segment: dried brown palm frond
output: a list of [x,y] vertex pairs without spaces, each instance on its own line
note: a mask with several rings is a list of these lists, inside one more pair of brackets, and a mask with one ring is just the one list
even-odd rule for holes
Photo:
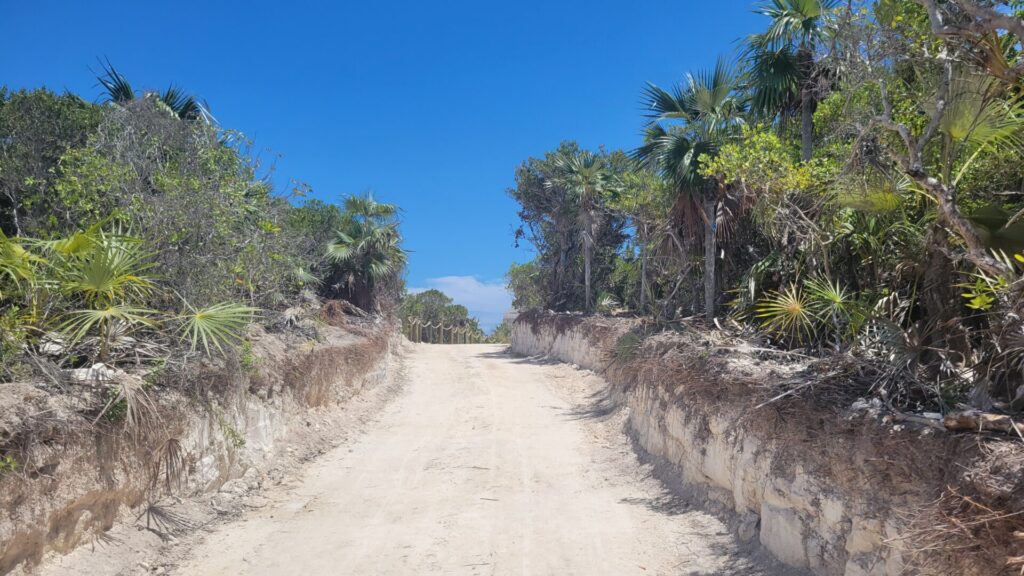
[[156,534],[164,541],[169,540],[171,535],[192,529],[196,527],[183,515],[173,511],[167,507],[154,502],[148,502],[141,513],[137,516],[136,521],[141,520],[144,516],[146,520],[146,529]]
[[162,485],[166,493],[170,494],[181,487],[186,477],[186,473],[184,453],[180,440],[169,436],[153,453],[150,465],[150,489],[155,490],[158,486]]
[[155,403],[146,390],[146,384],[142,379],[121,372],[119,377],[112,383],[108,400],[93,422],[95,424],[117,407],[123,405],[124,409],[123,419],[124,429],[137,439],[145,436],[159,425],[160,417]]

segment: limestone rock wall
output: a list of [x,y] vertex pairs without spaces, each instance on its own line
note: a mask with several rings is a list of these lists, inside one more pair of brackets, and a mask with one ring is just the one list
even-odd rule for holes
[[[247,369],[210,369],[182,387],[151,390],[154,430],[145,438],[134,438],[118,425],[93,421],[93,413],[106,387],[98,383],[78,385],[97,389],[92,392],[16,383],[0,386],[0,454],[15,454],[20,467],[0,475],[0,574],[37,563],[48,552],[64,553],[96,539],[121,519],[133,520],[140,507],[157,497],[163,500],[217,492],[236,481],[250,487],[283,457],[301,458],[300,450],[312,454],[330,445],[336,437],[335,421],[343,417],[346,402],[366,391],[396,381],[396,359],[401,341],[396,327],[383,322],[353,330],[322,326],[320,341],[266,334],[256,326],[251,337],[253,359]],[[174,488],[165,487],[167,467],[162,459],[168,442],[175,443],[183,468]]]
[[642,450],[670,468],[673,478],[704,505],[727,515],[742,541],[757,541],[782,562],[815,574],[831,576],[897,575],[906,573],[900,538],[902,525],[894,508],[910,501],[898,485],[888,485],[865,474],[865,482],[876,483],[852,489],[834,481],[830,473],[818,474],[822,467],[812,442],[801,449],[808,451],[807,463],[791,450],[784,455],[778,439],[743,425],[746,404],[714,399],[714,389],[703,392],[709,402],[689,403],[680,397],[680,382],[667,381],[649,382],[637,375],[650,367],[634,364],[615,366],[615,342],[632,326],[631,322],[550,315],[527,315],[515,323],[512,330],[512,352],[522,355],[543,355],[604,374],[616,391],[612,396],[628,410],[627,429]]

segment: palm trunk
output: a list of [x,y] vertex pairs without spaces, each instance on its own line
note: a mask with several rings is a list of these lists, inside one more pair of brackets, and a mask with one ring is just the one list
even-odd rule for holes
[[707,198],[704,203],[705,217],[706,215],[704,244],[705,250],[705,272],[704,276],[705,310],[708,322],[712,322],[715,315],[715,303],[716,297],[715,282],[716,243],[715,216],[716,200]]
[[640,239],[641,276],[640,281],[640,294],[639,303],[640,313],[643,314],[645,310],[647,287],[647,242],[646,225],[638,226],[638,231]]
[[591,309],[591,271],[592,249],[592,242],[588,235],[584,237],[583,241],[584,247],[584,259],[585,303],[585,308],[588,313]]
[[802,161],[811,161],[813,150],[813,139],[814,125],[813,114],[815,106],[813,80],[814,64],[812,47],[804,45],[798,50],[797,60],[802,78],[801,96],[801,123]]
[[801,113],[802,119],[801,131],[802,145],[802,161],[811,161],[813,149],[813,134],[814,130],[813,109],[814,104],[813,100],[813,96],[809,88],[805,88],[802,93],[801,98]]
[[109,354],[111,335],[113,328],[109,319],[104,321],[100,325],[100,344],[99,357],[98,359],[100,363],[106,364],[108,360]]

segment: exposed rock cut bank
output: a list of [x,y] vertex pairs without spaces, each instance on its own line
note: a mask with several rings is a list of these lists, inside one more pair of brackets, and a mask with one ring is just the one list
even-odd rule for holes
[[[1010,441],[893,426],[875,411],[841,409],[798,395],[757,407],[765,397],[765,388],[796,376],[797,367],[758,358],[753,350],[722,349],[698,334],[661,334],[642,341],[628,334],[639,325],[632,320],[532,313],[521,316],[513,326],[513,352],[523,355],[544,356],[597,371],[609,381],[608,410],[627,408],[626,428],[638,447],[656,463],[661,479],[678,486],[680,494],[727,519],[741,540],[756,541],[784,564],[827,576],[897,575],[909,573],[958,574],[996,574],[1005,569],[1013,527],[1003,520],[967,522],[964,531],[940,525],[944,514],[956,511],[956,495],[991,492],[993,501],[1005,503],[1019,497],[1021,449]],[[974,530],[989,529],[989,536],[961,538]],[[980,509],[972,518],[996,518]],[[982,468],[997,474],[982,476]]]
[[[0,521],[0,574],[37,565],[48,554],[54,557],[50,567],[71,563],[70,573],[97,573],[93,567],[59,557],[78,549],[107,551],[93,560],[99,566],[137,573],[137,563],[160,557],[160,547],[191,534],[201,525],[238,513],[238,495],[285,478],[300,462],[331,447],[372,415],[397,390],[397,330],[393,325],[373,322],[345,329],[322,325],[320,340],[270,334],[254,326],[244,367],[203,369],[179,388],[149,389],[145,433],[135,434],[102,416],[94,425],[96,406],[102,406],[106,384],[87,373],[63,390],[52,385],[6,384],[0,388],[0,439],[4,453],[15,457],[20,467],[0,476],[0,504],[5,512]],[[120,372],[103,377],[136,378]]]

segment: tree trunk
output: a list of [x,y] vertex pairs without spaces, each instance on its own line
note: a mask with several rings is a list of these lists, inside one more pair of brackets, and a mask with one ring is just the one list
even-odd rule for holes
[[932,223],[925,240],[927,259],[920,285],[921,303],[926,324],[922,343],[926,351],[922,358],[931,378],[938,378],[940,368],[946,360],[947,352],[951,352],[966,360],[972,352],[966,330],[958,316],[960,295],[955,288],[955,269],[947,254],[949,247],[949,238],[946,229],[938,223]]
[[585,308],[588,312],[592,309],[591,302],[591,271],[592,249],[592,242],[589,235],[584,237],[583,241],[584,247],[584,259],[585,303]]
[[642,315],[645,310],[647,290],[647,241],[646,226],[638,227],[638,231],[640,240],[641,276],[640,287],[639,310]]
[[717,249],[716,242],[716,218],[715,211],[717,202],[713,199],[704,200],[705,222],[705,235],[704,239],[705,257],[704,289],[705,295],[705,311],[708,322],[712,322],[715,316],[716,284],[715,278],[716,274],[715,269],[716,253]]
[[907,171],[909,175],[919,184],[932,194],[937,202],[937,210],[940,221],[945,222],[964,242],[966,259],[981,270],[993,276],[1012,279],[1010,270],[998,260],[991,256],[987,247],[981,239],[973,223],[961,212],[957,203],[955,188],[943,184],[936,179],[925,174],[922,170],[915,169]]
[[797,54],[797,63],[800,70],[801,82],[801,127],[802,161],[810,161],[813,153],[813,142],[814,124],[813,115],[815,104],[815,96],[813,83],[814,63],[812,47],[807,45],[802,45]]
[[811,161],[813,149],[813,135],[814,129],[813,110],[814,104],[812,91],[806,86],[801,93],[801,119],[802,161]]

